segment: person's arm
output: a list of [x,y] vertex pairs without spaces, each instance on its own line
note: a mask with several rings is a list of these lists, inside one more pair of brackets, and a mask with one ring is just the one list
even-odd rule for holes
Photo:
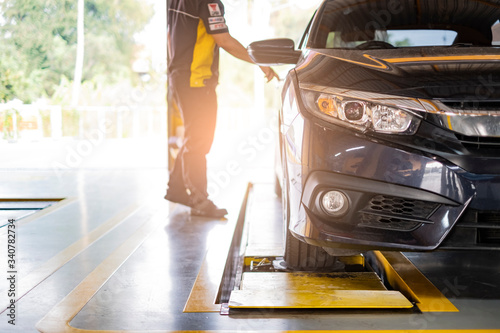
[[[225,33],[214,34],[212,35],[215,41],[219,46],[232,55],[237,58],[250,63],[254,64],[247,51],[245,47],[237,40],[228,33],[224,32]],[[279,77],[271,67],[263,66],[259,66],[264,73],[269,83],[275,76],[279,81]]]

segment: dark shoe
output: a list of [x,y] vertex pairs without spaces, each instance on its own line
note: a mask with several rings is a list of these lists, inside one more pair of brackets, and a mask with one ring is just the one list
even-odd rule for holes
[[190,197],[187,193],[186,191],[182,192],[174,192],[170,190],[167,190],[167,192],[164,198],[169,201],[175,203],[181,204],[190,207],[194,206],[193,205],[193,203]]
[[191,211],[191,215],[195,216],[199,216],[217,218],[221,218],[225,217],[228,213],[226,209],[220,208],[217,207],[212,201],[207,198],[204,199],[204,200],[192,206]]

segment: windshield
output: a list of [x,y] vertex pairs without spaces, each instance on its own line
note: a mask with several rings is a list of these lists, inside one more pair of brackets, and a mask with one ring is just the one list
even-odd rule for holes
[[500,45],[500,27],[499,23],[500,13],[500,0],[399,0],[326,0],[318,13],[319,17],[312,29],[308,47],[318,48],[355,48],[359,49],[403,47],[443,46],[483,46]]

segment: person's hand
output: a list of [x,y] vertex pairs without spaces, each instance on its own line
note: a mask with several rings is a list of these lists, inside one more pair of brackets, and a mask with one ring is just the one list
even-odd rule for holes
[[259,66],[260,68],[264,73],[267,80],[267,82],[269,82],[274,78],[275,78],[279,81],[280,79],[278,75],[271,67],[263,66]]

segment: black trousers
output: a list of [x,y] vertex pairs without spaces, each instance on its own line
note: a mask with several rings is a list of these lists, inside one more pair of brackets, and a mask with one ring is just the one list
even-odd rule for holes
[[185,129],[184,140],[170,175],[169,182],[169,191],[175,192],[188,190],[193,193],[196,192],[204,196],[208,196],[207,189],[207,169],[206,156],[210,150],[213,142],[217,112],[217,98],[215,90],[215,85],[199,88],[191,88],[188,80],[176,79],[169,79],[169,89],[172,89],[173,97],[179,108],[182,116]]

